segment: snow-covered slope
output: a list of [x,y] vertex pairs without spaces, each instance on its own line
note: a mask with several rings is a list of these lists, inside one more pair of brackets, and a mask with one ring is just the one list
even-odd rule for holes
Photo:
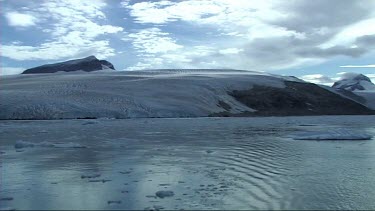
[[362,103],[373,110],[375,110],[375,90],[373,91],[355,91],[354,93],[359,96],[364,98],[366,100],[364,101],[366,102]]
[[[114,118],[157,117],[190,117],[207,116],[224,112],[230,115],[252,113],[255,109],[245,105],[248,101],[248,97],[242,102],[234,97],[240,93],[233,94],[233,90],[250,90],[254,87],[271,87],[271,95],[261,97],[271,105],[275,104],[274,99],[278,100],[272,95],[286,88],[286,80],[297,84],[301,81],[293,77],[285,77],[272,75],[265,73],[230,70],[162,70],[132,71],[105,71],[91,72],[69,72],[50,74],[36,74],[5,76],[1,79],[0,90],[0,119],[48,119],[71,118],[99,118],[103,117]],[[282,98],[292,95],[299,90],[291,87],[287,94],[283,93]],[[298,93],[300,99],[312,99],[302,93]],[[354,105],[354,111],[363,109]],[[266,107],[270,109],[280,109],[276,104],[276,107]],[[314,109],[306,104],[303,108]],[[303,101],[298,103],[307,103],[310,101]],[[254,105],[258,107],[259,103]]]
[[354,94],[358,96],[363,98],[364,100],[363,102],[359,102],[361,103],[374,110],[375,110],[375,86],[367,76],[361,74],[355,73],[345,73],[342,78],[338,81],[334,83],[332,87],[339,91],[350,91]]
[[231,71],[214,73],[205,71],[164,71],[160,70],[154,71],[145,71],[123,72],[117,71],[107,72],[107,71],[48,74],[42,74],[7,76],[2,79],[0,94],[1,98],[0,113],[0,119],[26,119],[35,118],[42,119],[98,117],[124,118],[129,117],[180,117],[207,116],[214,112],[220,112],[225,110],[219,106],[218,102],[223,101],[231,106],[231,112],[238,113],[252,110],[237,101],[226,92],[235,89],[249,89],[254,84],[263,84],[268,86],[283,87],[285,83],[280,79],[261,74]]
[[352,73],[346,73],[340,80],[334,83],[332,87],[338,89],[344,89],[350,91],[375,91],[375,86],[368,77],[362,74]]

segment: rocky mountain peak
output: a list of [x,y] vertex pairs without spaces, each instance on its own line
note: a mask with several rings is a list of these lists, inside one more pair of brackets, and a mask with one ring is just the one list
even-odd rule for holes
[[28,74],[49,73],[53,73],[61,71],[67,72],[80,71],[90,72],[94,71],[103,70],[115,70],[114,65],[109,62],[105,60],[100,60],[96,58],[96,57],[92,55],[84,58],[71,60],[57,63],[44,65],[32,68],[26,70],[21,74]]
[[371,82],[370,78],[362,74],[354,73],[345,73],[340,80],[334,83],[332,87],[336,89],[342,89],[350,91],[360,91],[371,90],[375,90],[375,85]]

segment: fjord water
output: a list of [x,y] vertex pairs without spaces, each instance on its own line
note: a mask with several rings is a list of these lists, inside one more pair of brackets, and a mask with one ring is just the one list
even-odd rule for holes
[[[375,140],[339,141],[292,140],[291,135],[303,131],[313,131],[348,130],[375,135],[375,118],[371,116],[323,116],[319,117],[218,118],[170,119],[87,120],[21,121],[0,121],[0,157],[1,165],[0,208],[29,209],[186,209],[359,209],[375,209]],[[154,194],[158,191],[173,191],[169,197],[160,198]],[[15,149],[16,142],[21,140],[35,145],[26,145]]]

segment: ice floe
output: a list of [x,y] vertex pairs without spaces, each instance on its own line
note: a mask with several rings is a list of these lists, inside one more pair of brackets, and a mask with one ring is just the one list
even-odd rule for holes
[[13,197],[2,197],[4,198],[0,198],[0,201],[12,201],[13,199]]
[[106,202],[108,203],[106,204],[110,204],[108,205],[113,204],[121,204],[121,201],[119,200],[111,200]]
[[0,206],[0,211],[13,211],[17,209],[11,207],[7,207],[1,208]]
[[161,198],[170,197],[174,196],[174,192],[172,191],[158,191],[154,194],[158,197]]
[[85,146],[81,145],[77,143],[67,142],[69,143],[58,143],[52,144],[52,147],[57,148],[88,148]]
[[30,147],[34,147],[35,145],[33,143],[27,142],[20,140],[16,142],[14,146],[16,149],[26,148]]
[[14,144],[15,149],[29,148],[34,147],[41,147],[58,148],[87,148],[87,147],[77,143],[68,142],[66,143],[54,143],[46,142],[34,143],[21,140],[17,140],[19,141],[16,141],[15,146]]
[[370,135],[362,132],[347,130],[342,129],[342,130],[322,131],[311,131],[296,133],[291,137],[295,140],[371,140],[373,136]]
[[89,179],[93,178],[97,178],[101,176],[101,174],[96,173],[94,174],[87,174],[81,175],[81,179],[84,179],[89,178]]
[[96,179],[94,180],[89,180],[89,182],[95,183],[100,182],[104,183],[112,181],[113,180],[105,179]]

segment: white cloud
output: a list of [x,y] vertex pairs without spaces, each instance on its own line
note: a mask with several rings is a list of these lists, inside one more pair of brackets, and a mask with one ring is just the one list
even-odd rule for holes
[[18,74],[22,73],[25,69],[26,68],[16,67],[0,67],[0,76],[7,75],[11,75]]
[[128,67],[127,70],[134,70],[152,68],[165,68],[167,64],[175,61],[182,62],[187,62],[191,60],[186,60],[185,55],[179,55],[176,53],[184,50],[184,46],[176,43],[178,42],[171,37],[169,33],[164,32],[158,28],[154,27],[140,30],[138,32],[130,33],[122,39],[125,41],[129,41],[132,43],[133,47],[138,53],[139,62],[138,62],[133,66]]
[[229,48],[225,49],[219,50],[219,53],[222,54],[237,54],[242,51],[243,51],[243,49],[233,48]]
[[[359,76],[357,75],[361,73],[349,72],[340,72],[336,74],[338,75],[337,76],[339,77],[335,78],[336,80],[351,79],[357,76]],[[362,74],[365,75],[371,79],[371,78],[373,79],[375,75],[375,74]]]
[[244,24],[248,25],[247,20],[243,20],[243,18],[249,19],[249,17],[254,17],[261,14],[260,18],[264,20],[271,20],[284,15],[272,9],[272,5],[278,2],[273,0],[257,1],[239,0],[235,1],[225,0],[205,0],[173,1],[164,1],[152,2],[142,2],[131,4],[130,5],[128,0],[123,2],[123,6],[131,10],[131,15],[140,23],[165,23],[179,20],[188,21],[203,21],[203,23],[209,23],[228,22],[235,19],[241,22],[232,22],[232,24]]
[[372,82],[375,83],[375,74],[364,74],[368,77],[369,77]]
[[313,83],[326,85],[331,86],[334,82],[334,80],[327,76],[325,76],[321,74],[310,74],[312,75],[307,75],[301,76],[301,80],[302,79],[309,82]]
[[375,35],[375,15],[374,13],[374,17],[355,23],[345,28],[337,34],[330,40],[327,42],[320,45],[324,48],[328,48],[337,45],[353,45],[357,38],[358,38],[362,36],[369,35]]
[[103,11],[106,4],[103,0],[79,0],[81,1],[71,0],[61,1],[57,0],[50,0],[43,3],[34,5],[34,8],[28,9],[35,14],[37,14],[40,21],[43,26],[42,32],[49,34],[51,38],[38,45],[24,45],[13,43],[2,45],[2,56],[17,60],[55,60],[85,56],[95,54],[99,58],[104,58],[115,55],[115,50],[110,45],[108,39],[101,39],[99,35],[114,34],[123,31],[122,27],[107,25],[102,25],[97,22],[106,22],[106,17]]
[[130,33],[127,38],[124,39],[129,41],[129,37],[132,41],[132,43],[135,49],[139,52],[149,54],[161,53],[165,53],[170,51],[174,51],[178,49],[183,48],[183,46],[181,45],[176,44],[176,41],[170,37],[168,37],[169,33],[162,32],[159,28],[146,28],[148,29],[143,29],[135,33]]
[[123,6],[130,11],[130,15],[134,17],[136,22],[144,24],[164,24],[177,21],[183,21],[201,25],[211,25],[223,31],[222,34],[237,36],[247,36],[252,39],[268,36],[304,36],[294,31],[290,31],[285,28],[271,25],[268,22],[278,19],[286,15],[272,8],[280,4],[280,1],[270,0],[257,1],[241,0],[232,1],[230,0],[205,0],[173,1],[164,1],[155,2],[141,2],[132,4],[128,1],[123,1]]
[[28,27],[36,25],[37,21],[37,17],[36,19],[33,15],[28,14],[24,14],[16,12],[12,11],[14,12],[7,12],[5,15],[6,18],[10,26],[19,27]]
[[339,66],[342,68],[375,68],[375,65],[342,65],[344,66]]
[[[109,42],[105,40],[97,41],[86,41],[79,37],[75,37],[78,39],[73,39],[71,43],[65,41],[69,38],[64,38],[65,42],[60,40],[51,42],[44,43],[37,47],[31,46],[22,46],[14,45],[8,46],[6,45],[2,46],[2,55],[15,60],[58,60],[64,58],[73,58],[78,56],[81,57],[81,56],[99,54],[98,58],[105,58],[114,55],[115,50],[109,47]],[[78,43],[81,39],[82,43]],[[68,36],[73,37],[69,35]]]

